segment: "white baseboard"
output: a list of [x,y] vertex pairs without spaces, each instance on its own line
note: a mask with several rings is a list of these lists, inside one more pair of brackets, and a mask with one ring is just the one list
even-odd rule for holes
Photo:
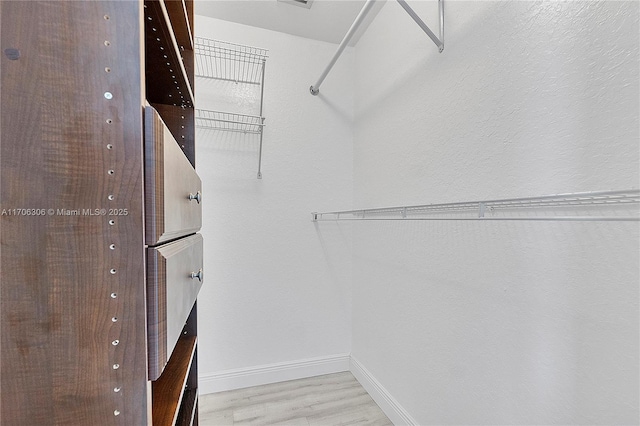
[[340,372],[349,371],[350,365],[350,354],[339,354],[327,356],[258,366],[224,371],[208,375],[199,376],[199,391],[201,395],[212,393],[286,381]]
[[218,392],[311,377],[339,372],[350,371],[392,422],[397,426],[403,425],[414,426],[419,424],[409,414],[359,361],[348,354],[340,354],[327,356],[258,366],[224,371],[199,377],[199,393],[203,395]]
[[405,425],[414,426],[418,425],[417,421],[411,417],[408,413],[374,377],[361,363],[351,356],[350,370],[358,381],[387,416],[395,426]]

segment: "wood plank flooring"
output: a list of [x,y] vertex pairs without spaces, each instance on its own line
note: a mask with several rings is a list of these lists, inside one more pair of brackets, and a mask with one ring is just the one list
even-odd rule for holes
[[329,426],[353,425],[394,426],[350,372],[345,372],[309,378],[199,396],[199,417],[201,426],[254,425]]

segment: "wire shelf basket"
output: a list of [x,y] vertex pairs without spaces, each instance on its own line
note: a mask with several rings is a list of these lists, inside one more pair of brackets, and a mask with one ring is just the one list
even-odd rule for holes
[[265,118],[263,116],[264,87],[265,69],[268,50],[266,49],[199,37],[195,37],[194,49],[195,57],[195,73],[196,77],[255,85],[260,87],[259,115],[254,115],[199,109],[195,109],[195,119],[196,127],[214,130],[255,134],[259,135],[258,179],[262,178],[261,166],[262,162],[263,132]]
[[264,123],[264,118],[259,116],[241,114],[208,110],[195,109],[195,122],[197,127],[207,129],[257,134],[261,134]]
[[269,51],[266,49],[199,37],[195,37],[196,76],[240,83],[257,84],[262,84],[265,64]]

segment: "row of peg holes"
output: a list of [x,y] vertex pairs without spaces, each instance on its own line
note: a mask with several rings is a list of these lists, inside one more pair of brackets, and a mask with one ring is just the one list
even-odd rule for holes
[[[113,100],[113,94],[107,90],[104,94],[104,98],[107,100]],[[184,101],[184,97],[181,92],[176,79],[175,76],[173,76],[178,92],[181,96],[183,103]],[[112,366],[112,370],[118,370],[121,366],[115,362]],[[112,346],[118,346],[120,342],[118,339],[111,341]],[[121,391],[121,386],[113,387],[113,392],[118,393]],[[113,300],[117,298],[117,292],[112,292],[110,296]],[[115,174],[115,170],[110,169],[106,172],[111,176]],[[108,47],[111,46],[111,42],[107,40],[104,41],[104,46]],[[113,194],[109,194],[107,198],[112,202],[115,198]],[[109,271],[111,275],[115,275],[117,271],[114,267]],[[107,144],[106,146],[107,150],[113,150],[113,144]],[[110,73],[112,71],[110,67],[105,67],[104,69],[106,73]],[[106,124],[113,124],[113,120],[110,118],[106,119]],[[111,226],[115,225],[115,221],[110,219],[107,223]],[[119,319],[115,316],[110,319],[114,324]],[[121,412],[116,409],[113,413],[115,416],[119,416]],[[111,251],[116,249],[115,244],[111,244],[109,247]],[[110,20],[110,15],[104,15],[104,20]],[[164,50],[164,47],[160,46],[160,50]],[[167,59],[167,54],[163,56]],[[169,72],[174,72],[171,68]],[[152,19],[149,15],[148,20]],[[169,61],[166,65],[170,66]],[[157,31],[154,27],[153,31]],[[185,119],[183,115],[181,119]],[[184,135],[182,135],[182,139],[184,139]],[[157,40],[160,41],[159,37]],[[184,126],[182,126],[183,130]],[[183,149],[184,145],[182,145]]]
[[[186,104],[190,104],[190,101],[184,97],[184,95],[179,87],[177,79],[175,75],[171,75],[172,78],[175,85],[177,91],[180,96],[182,105],[183,108]],[[175,74],[173,69],[170,68],[172,64],[168,60],[169,59],[167,54],[163,52],[163,58],[168,61],[165,64],[169,67],[169,71],[171,74]],[[148,21],[153,21],[152,15],[151,17],[150,15],[146,17]],[[165,51],[164,46],[160,45],[159,48],[161,51]],[[153,32],[157,32],[157,30],[153,25],[151,28]],[[157,36],[155,40],[161,43],[161,39]],[[169,93],[168,97],[172,99],[173,95]],[[174,106],[178,106],[177,103],[173,103]],[[148,22],[151,24],[153,22]],[[146,4],[145,6],[146,10]]]
[[[181,98],[182,106],[184,109],[185,105],[185,101],[189,105],[190,101],[184,99],[184,96],[178,85],[177,79],[175,75],[172,75],[176,89]],[[146,16],[148,21],[152,21],[154,19],[150,16]],[[162,52],[165,50],[164,46],[160,45],[159,48]],[[161,40],[158,36],[155,40],[161,43]],[[152,31],[156,32],[158,30],[154,27],[152,27]],[[164,59],[168,59],[167,54],[163,54]],[[174,73],[173,69],[169,68],[169,73]],[[166,62],[166,65],[169,67],[171,66],[170,62]],[[181,139],[185,139],[184,133],[182,136],[181,134]],[[185,148],[185,144],[181,144],[181,148]],[[182,124],[181,128],[183,129],[186,127]],[[168,97],[172,97],[172,95],[168,93]],[[177,106],[177,104],[175,103],[172,105]],[[147,7],[145,4],[144,8],[146,9]],[[184,115],[180,118],[184,119]]]
[[[107,90],[104,94],[104,98],[107,100],[113,100],[113,94]],[[113,393],[118,393],[122,390],[121,386],[117,386],[113,388]],[[111,365],[114,371],[119,369],[120,367],[119,363],[115,363]],[[119,345],[120,341],[116,339],[111,342],[111,345],[115,347]],[[115,169],[109,169],[106,173],[112,177],[115,173]],[[110,294],[110,299],[116,299],[118,295],[115,291]],[[108,40],[104,40],[104,47],[110,47],[112,43]],[[110,275],[114,275],[118,272],[114,267],[109,270]],[[119,416],[122,412],[116,408],[113,412],[114,416]],[[112,194],[108,194],[108,201],[113,201],[116,197]],[[112,219],[108,221],[108,226],[114,226],[116,221]],[[104,68],[105,73],[111,73],[112,70],[109,66]],[[105,120],[108,125],[113,124],[113,119],[109,118]],[[105,149],[110,150],[114,148],[112,144],[107,144]],[[118,319],[116,315],[111,318],[112,323],[116,323]],[[109,249],[113,250],[117,249],[115,244],[110,244]],[[110,15],[104,15],[104,20],[110,20]]]

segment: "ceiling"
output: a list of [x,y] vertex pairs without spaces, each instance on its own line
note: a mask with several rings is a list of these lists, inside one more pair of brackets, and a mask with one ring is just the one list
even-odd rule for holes
[[[289,3],[275,0],[195,0],[195,13],[200,15],[290,34],[302,37],[339,44],[365,3],[365,0],[313,0],[310,9]],[[349,44],[353,46],[384,4],[384,1],[378,1],[361,25]]]

